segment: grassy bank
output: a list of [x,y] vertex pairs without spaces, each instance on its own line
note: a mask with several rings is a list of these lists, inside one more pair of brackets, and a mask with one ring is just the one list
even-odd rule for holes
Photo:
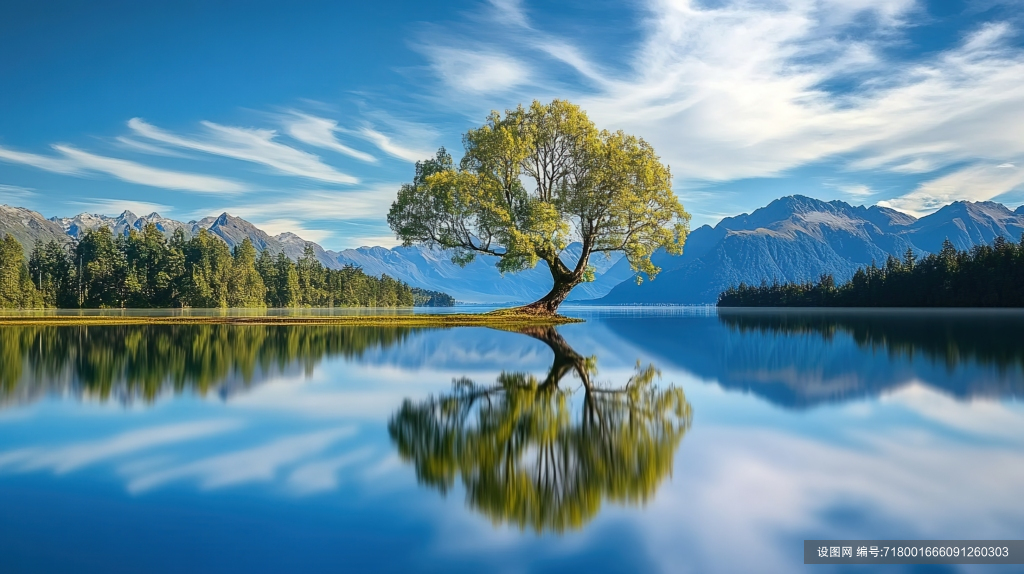
[[46,315],[0,316],[0,325],[71,326],[146,325],[195,325],[208,324],[251,325],[321,325],[419,327],[451,327],[472,326],[502,328],[536,326],[546,326],[582,322],[584,320],[560,316],[544,316],[502,313],[498,314],[486,313],[482,314],[438,314],[315,316],[160,316]]

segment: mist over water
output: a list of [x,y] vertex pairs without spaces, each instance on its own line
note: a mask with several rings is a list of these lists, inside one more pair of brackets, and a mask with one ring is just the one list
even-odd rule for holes
[[1015,494],[1024,474],[1024,314],[1002,311],[742,311],[717,313],[714,309],[568,308],[588,322],[520,333],[479,328],[432,329],[313,326],[236,326],[0,327],[0,508],[0,565],[12,572],[367,570],[552,571],[575,569],[717,572],[787,572],[801,567],[804,538],[1018,539],[1024,536],[1024,500]]

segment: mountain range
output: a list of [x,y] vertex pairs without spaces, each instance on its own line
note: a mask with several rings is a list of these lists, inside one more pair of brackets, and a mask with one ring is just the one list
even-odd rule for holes
[[[812,280],[828,272],[841,282],[849,278],[857,268],[884,261],[890,254],[900,257],[909,249],[919,256],[938,251],[946,237],[960,250],[991,243],[998,235],[1016,242],[1024,231],[1024,205],[1015,211],[995,202],[956,202],[920,219],[885,207],[852,206],[842,201],[827,202],[803,196],[787,196],[749,214],[726,218],[713,227],[706,225],[691,232],[679,257],[658,250],[652,258],[662,271],[655,280],[636,285],[634,272],[621,254],[593,258],[596,281],[576,287],[569,301],[602,305],[647,304],[706,304],[715,302],[717,294],[731,285]],[[421,247],[365,247],[330,252],[290,232],[272,236],[248,221],[226,214],[183,223],[154,213],[140,217],[127,210],[117,217],[83,214],[68,218],[45,218],[39,213],[19,207],[0,206],[0,234],[11,233],[29,251],[37,240],[72,241],[86,231],[105,226],[120,234],[152,223],[169,238],[179,228],[189,237],[205,228],[232,247],[249,238],[258,249],[298,259],[309,243],[319,261],[331,269],[355,264],[371,275],[387,274],[414,287],[449,293],[461,303],[496,304],[532,301],[546,293],[552,282],[543,262],[534,269],[504,276],[495,269],[493,256],[481,256],[463,268],[452,263],[449,251]],[[564,253],[566,263],[572,265],[579,254],[580,244],[571,244]]]
[[[87,231],[107,227],[117,234],[125,234],[134,229],[140,231],[152,222],[168,239],[180,228],[188,239],[204,229],[223,240],[231,249],[248,237],[258,251],[268,250],[273,256],[282,252],[295,261],[302,256],[307,243],[312,247],[317,258],[325,267],[339,269],[346,265],[357,265],[370,275],[387,274],[414,287],[448,293],[462,303],[495,304],[532,300],[541,296],[551,287],[550,275],[543,265],[521,273],[502,275],[495,267],[495,258],[488,256],[479,257],[464,268],[451,263],[451,252],[418,246],[406,248],[363,247],[331,252],[290,232],[272,236],[246,220],[225,213],[195,221],[183,222],[163,217],[156,212],[141,217],[127,210],[115,217],[84,213],[71,217],[47,219],[33,210],[0,205],[0,236],[10,233],[20,242],[28,254],[37,241],[74,241]],[[605,275],[621,258],[621,253],[593,259],[597,280],[579,287],[573,294],[574,299],[591,299],[605,295],[618,283],[634,275],[627,265],[609,276]],[[575,261],[579,254],[580,244],[571,244],[565,252],[566,261]]]
[[[919,219],[885,207],[855,207],[841,201],[827,202],[803,196],[789,196],[778,199],[752,213],[726,218],[713,227],[705,225],[690,233],[681,256],[674,257],[661,252],[655,253],[652,260],[663,269],[655,280],[636,285],[632,280],[620,283],[605,296],[592,302],[596,304],[707,304],[715,302],[720,291],[740,283],[759,284],[763,281],[798,282],[818,279],[822,273],[832,273],[837,281],[847,281],[858,268],[877,262],[880,266],[890,254],[901,258],[909,247],[918,257],[939,251],[947,237],[957,249],[969,249],[976,245],[991,244],[998,235],[1017,242],[1024,231],[1024,206],[1013,212],[1002,204],[991,202],[955,202]],[[607,274],[622,272],[613,268]]]

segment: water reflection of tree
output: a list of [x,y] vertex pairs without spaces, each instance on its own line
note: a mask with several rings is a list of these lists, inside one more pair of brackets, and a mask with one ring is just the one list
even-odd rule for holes
[[912,358],[920,354],[931,360],[943,362],[950,369],[973,362],[998,366],[1001,370],[1024,369],[1024,316],[1013,311],[1002,313],[981,312],[977,314],[961,312],[908,312],[904,313],[855,311],[851,312],[751,311],[719,311],[719,318],[725,324],[742,332],[749,331],[789,334],[813,333],[830,340],[838,332],[848,333],[858,345]]
[[280,373],[299,364],[308,375],[323,358],[331,356],[357,356],[371,348],[388,346],[404,339],[410,329],[393,327],[384,328],[329,326],[153,325],[149,326],[53,327],[0,327],[0,400],[17,396],[35,396],[47,386],[62,381],[84,394],[104,400],[116,394],[124,399],[152,400],[162,392],[189,390],[204,395],[229,379],[248,384],[262,374]]
[[[661,480],[671,472],[674,453],[691,422],[691,409],[681,388],[654,386],[658,371],[653,366],[637,367],[637,373],[621,388],[608,388],[595,384],[596,360],[578,355],[553,328],[535,328],[520,332],[545,342],[555,354],[552,366],[543,381],[525,373],[503,372],[494,385],[480,385],[466,378],[454,381],[452,393],[417,403],[407,400],[390,420],[389,432],[402,458],[413,462],[419,481],[447,493],[458,475],[466,487],[468,504],[498,523],[507,522],[539,531],[551,530],[558,532],[580,527],[596,514],[604,499],[622,503],[642,503],[652,496]],[[581,381],[582,394],[559,385],[571,373]]]

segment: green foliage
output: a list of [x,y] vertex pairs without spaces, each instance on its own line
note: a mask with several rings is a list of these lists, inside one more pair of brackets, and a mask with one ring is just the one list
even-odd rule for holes
[[70,381],[73,391],[102,400],[113,398],[151,401],[164,392],[193,392],[204,396],[230,378],[239,378],[246,386],[264,376],[282,373],[288,368],[299,364],[309,371],[322,359],[333,356],[358,357],[368,349],[387,347],[404,339],[411,329],[398,327],[185,325],[162,326],[106,326],[70,327],[0,326],[0,399],[6,401],[43,395],[47,392],[69,390],[39,388],[48,381]]
[[[95,308],[158,308],[181,307],[206,308],[246,307],[409,307],[416,299],[410,286],[387,276],[373,277],[352,266],[339,270],[326,269],[316,258],[310,245],[297,263],[280,253],[275,257],[266,251],[258,255],[248,237],[231,252],[224,241],[204,229],[188,240],[179,228],[169,241],[153,224],[141,231],[132,230],[126,235],[115,237],[108,227],[85,232],[73,250],[55,241],[35,246],[26,265],[20,244],[10,235],[0,240],[0,308],[76,307]],[[438,300],[443,300],[444,294],[437,294]]]
[[[652,383],[659,373],[653,366],[643,367],[620,389],[603,388],[591,382],[597,362],[577,355],[552,328],[525,332],[547,343],[555,353],[554,362],[544,382],[520,372],[501,372],[495,385],[481,386],[466,378],[454,380],[452,393],[416,404],[407,400],[389,422],[389,432],[402,458],[414,464],[419,481],[447,493],[458,476],[464,485],[468,504],[491,518],[496,523],[510,523],[537,531],[578,529],[595,516],[604,500],[622,503],[644,503],[652,497],[662,479],[671,472],[675,450],[691,424],[692,412],[681,388],[659,388]],[[584,384],[582,398],[558,384],[568,373],[575,373]]]
[[454,297],[442,292],[435,291],[418,288],[412,288],[412,292],[414,299],[414,306],[437,307],[451,307],[455,305],[455,301]]
[[21,309],[42,306],[42,296],[33,284],[25,262],[21,244],[10,234],[0,238],[0,308],[7,309]]
[[[452,249],[454,263],[465,265],[479,253],[496,255],[500,272],[514,272],[531,268],[541,261],[546,262],[554,281],[552,292],[536,304],[538,310],[554,311],[575,285],[594,278],[588,259],[595,254],[622,250],[633,269],[652,278],[660,271],[649,259],[658,247],[674,254],[680,253],[688,231],[689,218],[671,189],[671,174],[645,140],[619,132],[599,131],[579,107],[557,99],[546,106],[535,101],[528,109],[520,106],[503,115],[493,111],[483,126],[464,135],[465,154],[458,167],[443,147],[433,159],[417,163],[414,181],[401,187],[388,215],[389,224],[406,246],[418,243]],[[561,253],[574,238],[582,243],[582,255],[571,268],[562,261]],[[525,188],[523,181],[531,182],[532,189]]]
[[267,291],[263,280],[256,267],[256,250],[249,238],[245,238],[235,249],[233,271],[229,284],[229,297],[228,302],[230,307],[265,307]]
[[185,244],[183,250],[185,257],[184,290],[181,303],[184,307],[215,308],[228,306],[230,282],[234,267],[234,262],[227,244],[204,228]]
[[947,239],[939,253],[929,255],[920,260],[909,249],[902,260],[890,256],[882,268],[874,265],[857,270],[847,283],[837,287],[831,275],[825,275],[817,282],[779,284],[731,287],[719,296],[718,305],[722,307],[941,307],[1024,307],[1024,235],[1019,243],[1012,243],[1001,237],[997,238],[992,246],[977,246],[969,251],[957,251]]

